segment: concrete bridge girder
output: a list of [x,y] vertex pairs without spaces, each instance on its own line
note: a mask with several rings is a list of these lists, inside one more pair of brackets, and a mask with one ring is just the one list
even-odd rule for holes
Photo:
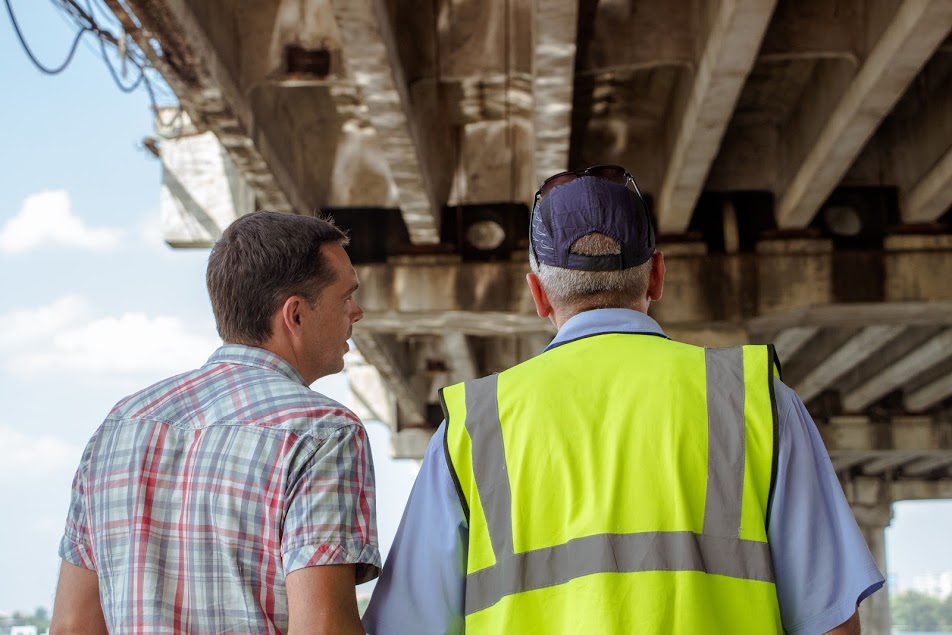
[[[938,251],[931,269],[923,260],[914,277],[928,301],[838,303],[833,262],[817,264],[816,249],[807,249],[813,268],[803,271],[803,241],[796,241],[784,256],[777,252],[768,260],[743,255],[717,256],[688,252],[668,257],[669,279],[665,298],[651,310],[663,325],[690,342],[728,344],[779,339],[792,385],[802,387],[807,401],[836,386],[843,377],[854,393],[870,380],[878,381],[880,395],[897,387],[910,386],[920,395],[923,388],[945,380],[926,377],[917,382],[917,373],[948,363],[952,348],[944,344],[952,317],[952,294],[946,289],[941,264],[947,255]],[[440,337],[453,331],[488,339],[501,334],[546,336],[552,332],[551,324],[536,317],[524,280],[526,265],[515,263],[466,264],[446,258],[432,262],[406,260],[385,265],[357,266],[362,280],[361,299],[367,315],[358,328],[412,337]],[[922,259],[923,253],[896,252],[885,257],[892,266],[882,265],[889,272],[879,288],[882,299],[889,288],[905,286],[895,278],[909,275],[911,266],[900,261],[906,258]],[[816,334],[838,330],[849,336],[832,353]],[[802,296],[777,295],[773,290],[784,282],[788,289],[798,288],[797,275],[804,276]],[[893,382],[882,391],[884,371]],[[729,309],[720,303],[725,297],[731,300]],[[875,355],[876,363],[863,363]],[[938,398],[923,409],[942,402]],[[930,285],[929,270],[936,272]]]
[[[305,214],[326,206],[400,207],[413,244],[440,241],[440,206],[507,200],[524,203],[541,176],[593,156],[632,165],[645,191],[656,194],[656,209],[662,231],[685,231],[703,189],[758,186],[777,196],[776,224],[785,227],[805,227],[840,180],[881,184],[884,168],[900,189],[906,222],[934,221],[947,207],[949,134],[907,133],[946,125],[941,101],[949,92],[934,87],[927,100],[912,83],[927,64],[937,84],[948,68],[950,11],[943,0],[867,4],[757,1],[729,3],[696,16],[689,0],[670,6],[643,2],[620,13],[617,7],[512,0],[486,12],[472,2],[438,3],[432,11],[414,12],[403,1],[367,2],[363,12],[324,0],[243,3],[240,11],[220,2],[132,0],[128,29],[140,43],[159,40],[168,54],[153,57],[196,121],[225,137],[246,136],[259,156],[242,158],[262,201]],[[327,73],[301,78],[281,58],[301,42],[329,55]],[[892,148],[918,139],[917,161],[889,161]],[[477,86],[475,110],[457,110],[456,93]],[[754,138],[761,151],[754,165],[736,154]],[[356,145],[344,143],[356,127],[375,130]],[[639,30],[637,48],[621,37],[626,23]],[[364,183],[365,189],[343,188],[347,181]],[[289,190],[291,206],[276,199]],[[377,158],[354,161],[354,152]],[[907,107],[890,110],[901,96]],[[307,20],[288,20],[287,15],[312,16]],[[309,144],[302,131],[321,139]]]
[[[357,265],[366,317],[354,330],[356,349],[347,357],[351,383],[367,415],[390,423],[397,456],[420,457],[440,414],[435,387],[505,368],[541,351],[554,330],[536,316],[525,283],[528,212],[537,183],[555,171],[619,162],[632,171],[655,212],[668,269],[665,297],[651,311],[672,337],[708,346],[775,341],[786,380],[804,396],[877,558],[893,499],[952,496],[952,285],[952,3],[945,0],[791,0],[594,2],[441,0],[422,6],[413,0],[206,0],[105,0],[179,97],[188,117],[158,126],[163,148],[163,205],[173,246],[208,246],[232,219],[259,207],[306,215],[326,211],[352,232],[351,255]],[[866,631],[888,633],[888,611],[881,600],[864,604]]]
[[[673,337],[707,346],[776,340],[787,378],[823,422],[838,413],[860,413],[898,389],[905,409],[943,419],[949,413],[940,406],[952,393],[948,378],[952,369],[952,293],[947,284],[946,264],[952,249],[952,236],[910,235],[892,236],[876,259],[854,254],[862,266],[872,265],[882,271],[881,279],[865,291],[868,302],[844,302],[844,296],[857,293],[841,272],[856,270],[849,253],[837,252],[829,239],[792,238],[760,241],[753,253],[711,254],[701,241],[660,243],[669,266],[665,299],[651,311]],[[367,314],[355,330],[355,340],[368,362],[377,368],[374,394],[391,393],[376,411],[400,434],[407,429],[415,441],[400,444],[412,456],[419,456],[440,414],[432,386],[500,370],[542,350],[554,331],[548,321],[537,318],[524,278],[527,267],[523,261],[470,263],[455,255],[390,257],[388,263],[357,265],[361,283],[360,300]],[[195,211],[195,199],[180,192],[190,180],[196,197],[211,192],[207,176],[193,170],[194,161],[173,165],[179,145],[196,144],[200,138],[186,135],[168,144],[165,180],[181,187],[168,190],[192,206],[179,212],[203,223],[193,237],[209,245],[217,227],[224,227],[230,218],[203,216]],[[839,447],[830,447],[842,469],[862,469],[866,474],[882,455],[837,455]],[[875,445],[862,445],[863,451],[889,450]],[[942,473],[948,466],[940,463],[928,473]],[[221,206],[236,205],[226,197]],[[233,184],[226,192],[242,191]]]

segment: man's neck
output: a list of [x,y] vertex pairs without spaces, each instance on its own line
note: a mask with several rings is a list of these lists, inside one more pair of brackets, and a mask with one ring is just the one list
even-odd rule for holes
[[600,309],[616,308],[632,310],[647,314],[648,306],[648,300],[625,306],[581,306],[562,308],[554,308],[554,312],[550,315],[550,319],[557,329],[561,329],[564,324],[570,319],[575,316],[588,311]]

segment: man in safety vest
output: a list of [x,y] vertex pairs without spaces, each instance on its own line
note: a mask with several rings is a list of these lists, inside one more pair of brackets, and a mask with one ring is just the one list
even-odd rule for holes
[[815,426],[799,397],[781,382],[772,346],[707,349],[671,341],[647,312],[650,303],[661,299],[665,269],[663,255],[656,250],[650,215],[632,176],[620,166],[598,166],[551,176],[537,192],[531,220],[529,285],[539,316],[553,321],[559,332],[542,354],[499,374],[445,388],[441,393],[446,419],[429,446],[394,543],[363,622],[371,634],[488,633],[753,633],[860,633],[857,605],[884,584],[849,508]]

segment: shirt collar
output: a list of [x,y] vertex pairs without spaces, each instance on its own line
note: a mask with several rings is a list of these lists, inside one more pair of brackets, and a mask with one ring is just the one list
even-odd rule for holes
[[279,372],[294,381],[306,386],[303,378],[298,371],[285,360],[276,354],[260,348],[236,344],[224,344],[216,350],[208,360],[207,364],[222,363],[228,363],[254,367]]
[[615,308],[587,310],[572,317],[564,323],[555,337],[545,350],[581,338],[606,333],[639,333],[665,336],[659,324],[645,313],[629,309]]

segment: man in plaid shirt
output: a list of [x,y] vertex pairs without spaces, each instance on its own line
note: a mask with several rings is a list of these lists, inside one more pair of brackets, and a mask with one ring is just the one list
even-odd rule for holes
[[318,378],[341,370],[353,324],[364,316],[354,297],[358,279],[344,248],[348,238],[333,224],[316,218],[260,212],[235,220],[209,254],[207,282],[218,329],[224,343],[200,369],[162,381],[119,402],[89,441],[74,479],[70,508],[59,553],[63,560],[53,611],[52,632],[172,633],[362,633],[353,586],[377,577],[380,563],[375,524],[374,478],[369,442],[360,420],[345,407],[307,388]]

